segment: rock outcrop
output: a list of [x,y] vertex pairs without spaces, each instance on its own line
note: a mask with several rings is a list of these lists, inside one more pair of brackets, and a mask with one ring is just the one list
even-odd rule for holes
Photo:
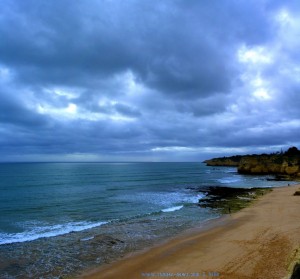
[[242,188],[222,187],[218,186],[214,187],[214,186],[205,187],[201,186],[200,188],[188,188],[196,191],[206,195],[205,197],[199,200],[198,205],[203,208],[210,208],[220,213],[225,214],[232,213],[244,208],[254,201],[258,197],[273,190],[269,188],[262,189],[264,188],[254,188],[250,189]]

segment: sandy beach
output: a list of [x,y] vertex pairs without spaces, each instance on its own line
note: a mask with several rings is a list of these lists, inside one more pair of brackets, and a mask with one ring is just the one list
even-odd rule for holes
[[211,223],[204,228],[189,232],[145,251],[130,255],[119,261],[84,274],[80,278],[92,279],[101,278],[124,278],[128,279],[143,278],[202,278],[251,279],[256,278],[266,279],[287,278],[293,267],[296,260],[300,258],[300,196],[294,196],[295,191],[300,189],[300,185],[277,188],[260,198],[249,207]]

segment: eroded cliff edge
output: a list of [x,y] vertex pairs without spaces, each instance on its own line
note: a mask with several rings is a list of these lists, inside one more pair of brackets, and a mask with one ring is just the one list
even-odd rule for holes
[[278,178],[282,178],[288,180],[300,179],[300,151],[295,147],[291,147],[285,152],[280,152],[269,154],[264,154],[256,155],[258,154],[248,155],[240,155],[228,157],[216,158],[204,161],[208,166],[236,166],[239,173],[246,174],[270,174],[274,175]]

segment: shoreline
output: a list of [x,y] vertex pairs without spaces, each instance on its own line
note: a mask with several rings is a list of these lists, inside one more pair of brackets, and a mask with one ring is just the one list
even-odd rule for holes
[[180,235],[149,248],[133,253],[113,263],[90,270],[78,276],[77,278],[93,279],[98,278],[176,278],[180,277],[191,278],[224,278],[233,279],[238,278],[242,279],[259,278],[287,278],[288,273],[292,271],[295,260],[299,259],[300,235],[300,196],[292,196],[300,185],[277,187],[271,192],[257,199],[254,203],[238,212],[210,221],[203,227],[190,229]]

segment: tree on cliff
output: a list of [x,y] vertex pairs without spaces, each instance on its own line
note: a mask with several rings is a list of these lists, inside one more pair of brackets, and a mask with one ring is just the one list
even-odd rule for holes
[[300,151],[295,147],[291,147],[285,152],[284,156],[285,155],[289,157],[291,157],[300,156]]

